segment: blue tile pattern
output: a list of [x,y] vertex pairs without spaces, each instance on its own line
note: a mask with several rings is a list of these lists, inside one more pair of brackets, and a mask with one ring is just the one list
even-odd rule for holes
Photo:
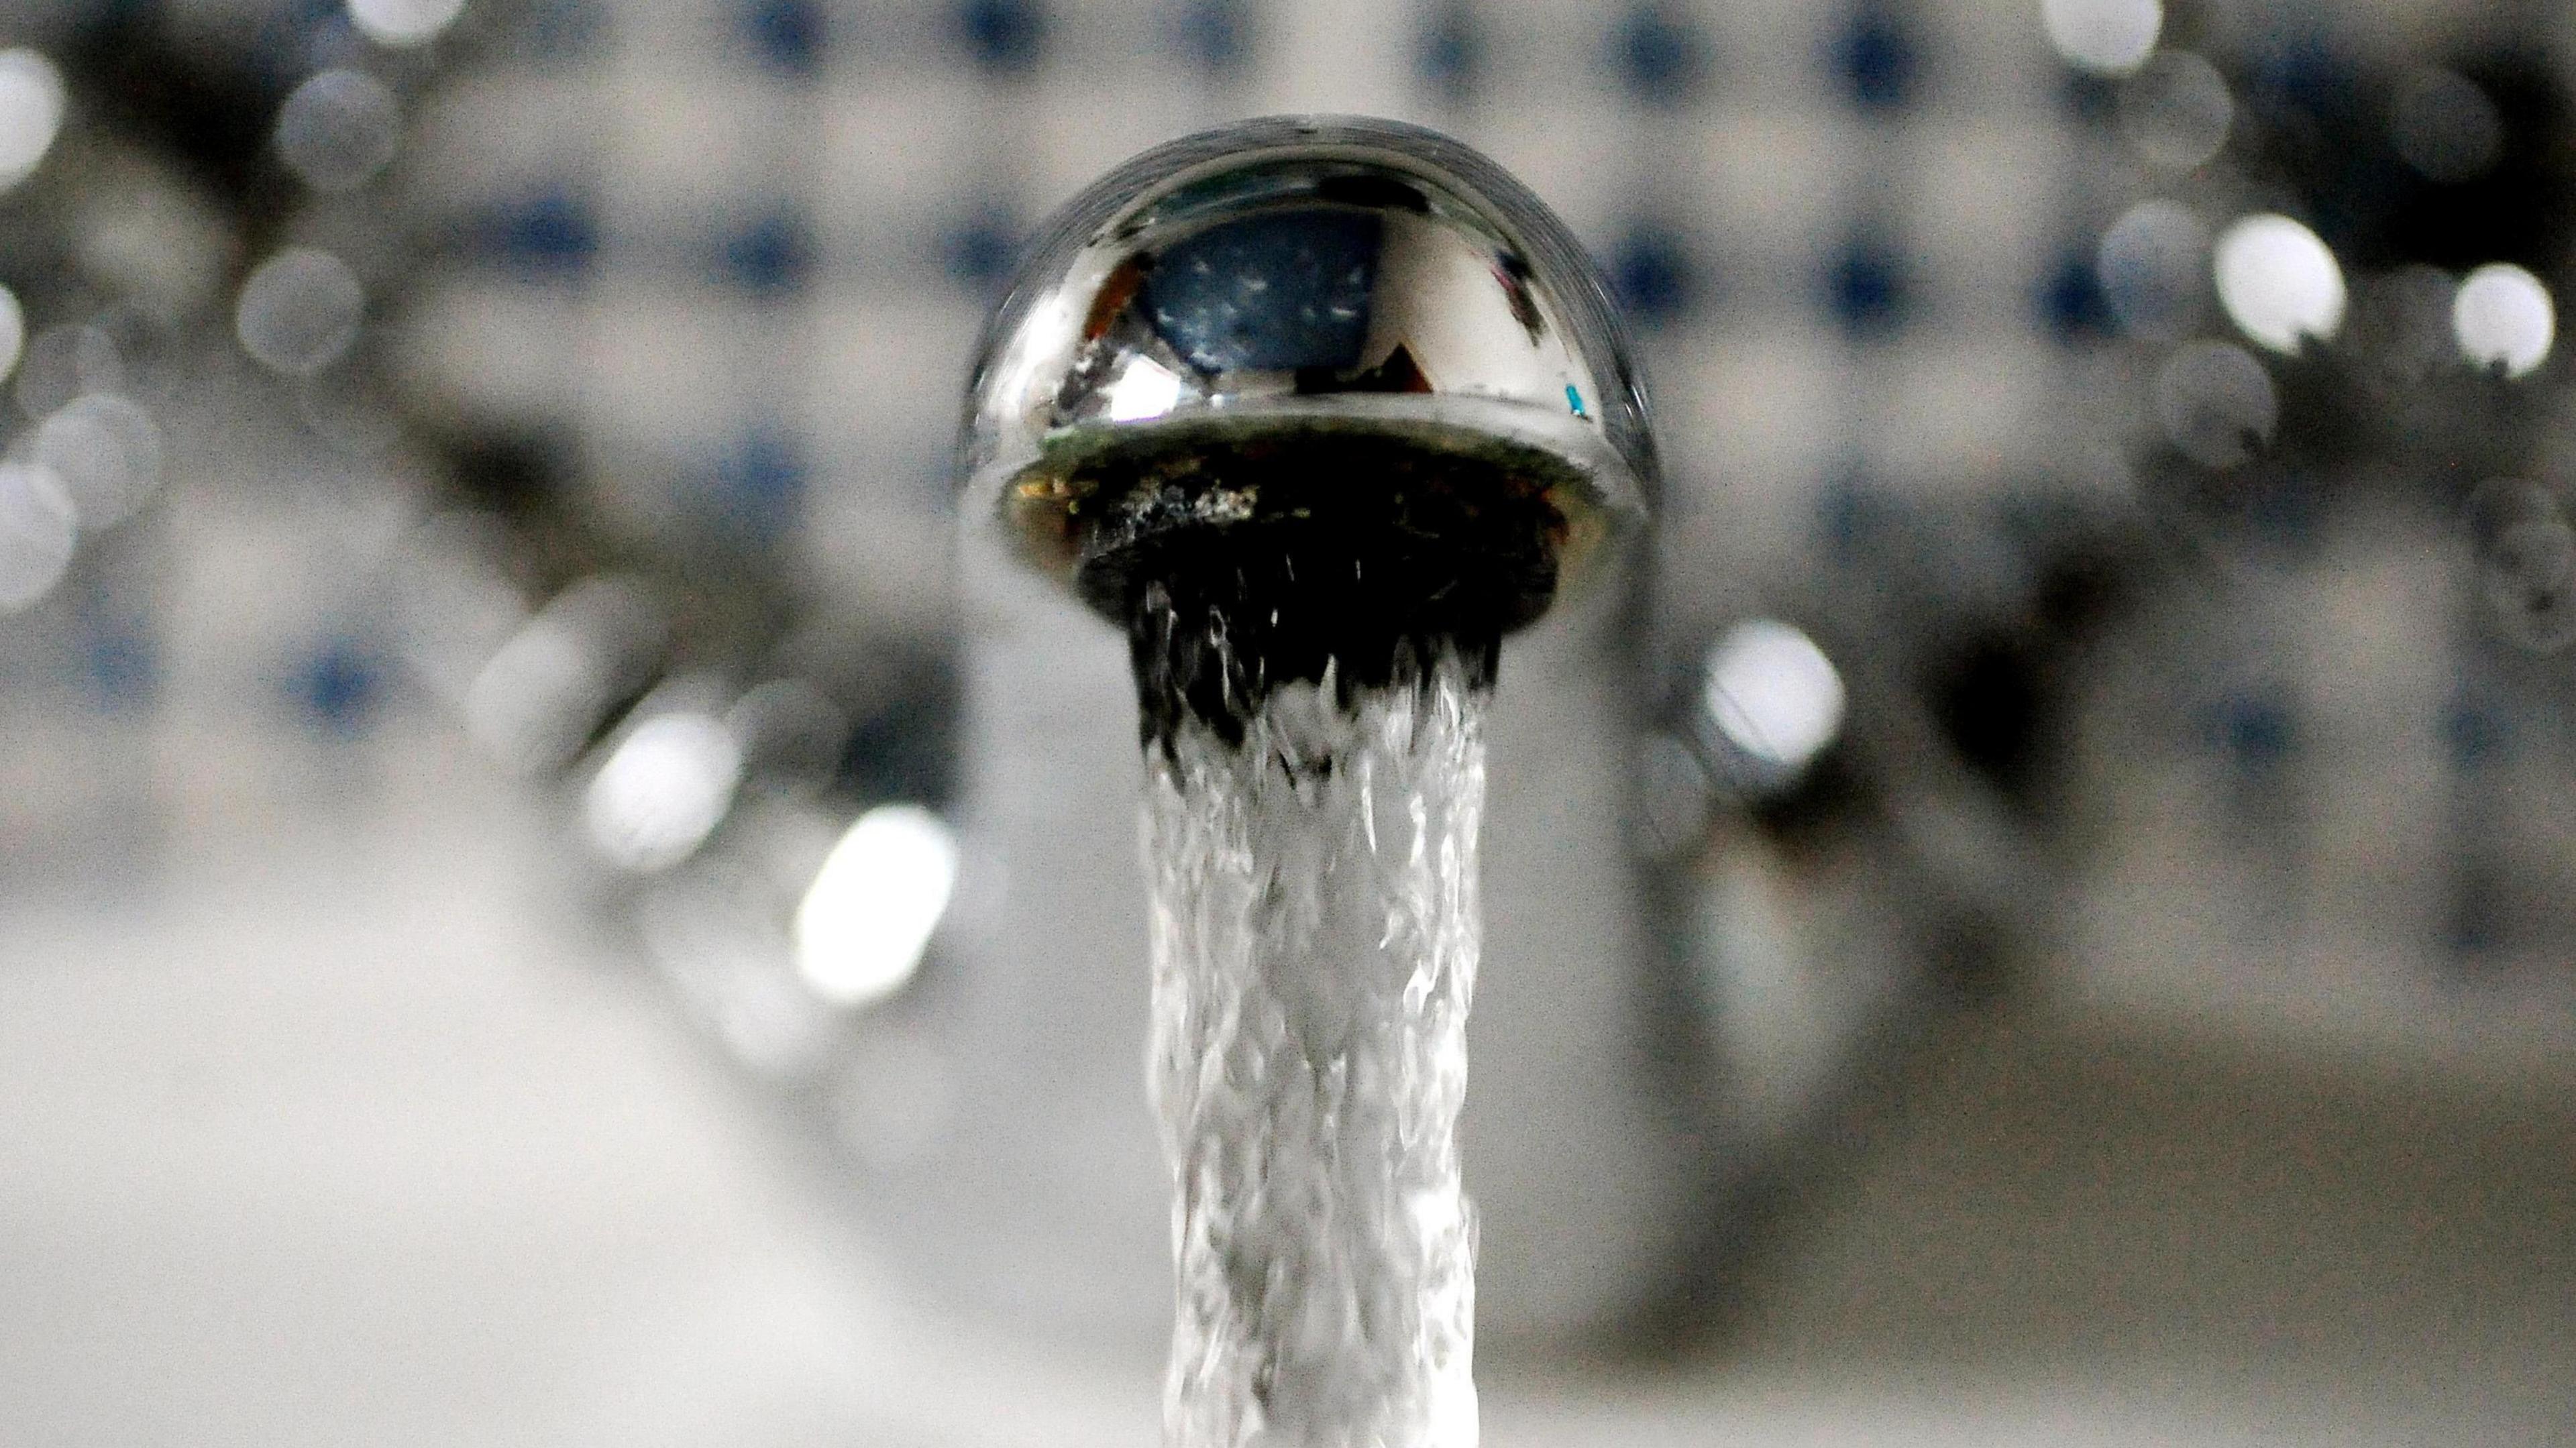
[[[793,460],[797,483],[750,510],[824,554],[918,547],[936,517],[959,377],[971,339],[1030,226],[1094,174],[1156,141],[1250,114],[1360,108],[1425,122],[1490,151],[1566,214],[1636,322],[1663,413],[1673,520],[1671,590],[1740,574],[1752,548],[1830,550],[1821,498],[1833,486],[1948,492],[2024,482],[2053,465],[2055,442],[2024,423],[2066,384],[2063,349],[2112,346],[2089,251],[2103,221],[2081,206],[2079,139],[2110,127],[2109,88],[2086,110],[2040,33],[2036,0],[1830,0],[1815,6],[1724,7],[1699,0],[1640,0],[1585,11],[1523,0],[1158,0],[1135,6],[1067,0],[686,0],[692,26],[644,0],[543,0],[479,81],[557,108],[462,119],[451,149],[526,156],[483,193],[450,197],[495,284],[555,293],[614,332],[632,365],[585,377],[557,403],[570,432],[608,437],[617,467],[594,484],[654,499],[756,487],[749,437]],[[652,315],[672,318],[664,343],[641,348]],[[709,517],[648,500],[638,514]],[[1767,534],[1746,521],[1806,519]]]

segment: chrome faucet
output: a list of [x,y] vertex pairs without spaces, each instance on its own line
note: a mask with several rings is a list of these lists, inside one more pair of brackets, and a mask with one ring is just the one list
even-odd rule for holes
[[[1144,895],[1135,865],[1135,721],[1120,636],[1084,610],[1124,623],[1154,559],[1286,529],[1365,538],[1364,588],[1339,590],[1338,629],[1436,627],[1485,646],[1518,629],[1495,700],[1484,893],[1488,924],[1465,1147],[1483,1218],[1481,1317],[1490,1338],[1557,1333],[1621,1319],[1674,1276],[1699,1177],[1683,1063],[1656,1048],[1660,982],[1646,887],[1625,841],[1629,764],[1644,705],[1634,586],[1657,471],[1642,386],[1607,295],[1570,234],[1523,188],[1476,152],[1416,127],[1357,119],[1269,119],[1185,139],[1131,161],[1072,202],[1034,251],[979,349],[962,443],[968,610],[961,817],[966,871],[941,975],[908,1004],[913,1030],[961,1064],[949,1124],[885,1186],[991,1297],[1074,1321],[1151,1329],[1167,1319],[1164,1177],[1138,1087],[1146,1024]],[[1261,683],[1218,668],[1165,683],[1168,697],[1207,712]],[[1256,652],[1316,664],[1317,640],[1281,637]],[[1276,547],[1225,554],[1241,568]],[[1148,687],[1144,734],[1161,728]]]

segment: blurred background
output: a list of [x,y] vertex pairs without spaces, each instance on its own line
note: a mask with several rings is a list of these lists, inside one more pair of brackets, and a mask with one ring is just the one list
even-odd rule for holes
[[2446,0],[256,0],[7,0],[0,25],[0,1439],[13,1443],[1008,1444],[1149,1442],[1164,1328],[1162,1178],[1141,1093],[1144,980],[1126,759],[1045,721],[1126,732],[1117,641],[1069,610],[1036,647],[995,643],[996,586],[957,565],[947,454],[972,341],[1035,223],[1100,171],[1156,141],[1256,113],[1353,110],[1420,120],[1486,149],[1564,213],[1625,303],[1654,382],[1667,469],[1660,524],[1598,671],[1549,664],[1598,640],[1524,642],[1503,703],[1589,722],[1581,760],[1497,740],[1496,878],[1534,869],[1618,921],[1548,933],[1549,897],[1500,890],[1478,1016],[1468,1173],[1486,1213],[1481,1368],[1491,1443],[2576,1444],[2576,396],[2553,330],[2576,244],[2576,31],[2562,6]]

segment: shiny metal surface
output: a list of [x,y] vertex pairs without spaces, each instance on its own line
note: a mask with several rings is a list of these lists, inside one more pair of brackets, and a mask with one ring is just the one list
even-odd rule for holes
[[1047,229],[985,335],[974,370],[962,445],[968,519],[1003,521],[1022,555],[1059,578],[1070,575],[1083,522],[1084,469],[1107,458],[1198,450],[1325,430],[1473,460],[1491,477],[1536,481],[1565,520],[1559,570],[1571,582],[1592,571],[1603,542],[1642,518],[1657,482],[1643,385],[1603,286],[1571,234],[1529,191],[1480,154],[1423,128],[1356,118],[1267,118],[1185,138],[1137,157],[1077,197]]

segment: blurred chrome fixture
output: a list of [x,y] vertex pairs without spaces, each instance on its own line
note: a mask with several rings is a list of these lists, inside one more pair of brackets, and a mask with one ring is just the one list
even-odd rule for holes
[[[1545,514],[1536,558],[1495,560],[1527,571],[1501,605],[1512,628],[1545,611],[1560,578],[1582,575],[1608,535],[1641,519],[1656,475],[1642,391],[1602,290],[1575,240],[1532,194],[1482,156],[1429,131],[1379,120],[1275,118],[1185,139],[1135,158],[1076,199],[1038,246],[987,334],[974,375],[963,442],[969,518],[1004,520],[1023,557],[1075,583],[1092,606],[1123,620],[1121,559],[1191,527],[1265,523],[1287,513],[1430,534],[1500,528],[1470,544],[1508,555],[1529,540],[1504,536],[1516,511]],[[1356,462],[1374,493],[1394,494],[1417,467],[1437,475],[1403,499],[1354,496]]]

